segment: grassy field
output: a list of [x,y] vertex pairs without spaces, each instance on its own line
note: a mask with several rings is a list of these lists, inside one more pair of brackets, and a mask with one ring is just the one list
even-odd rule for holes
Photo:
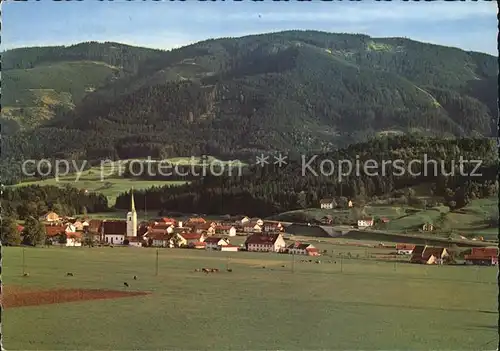
[[[466,237],[475,237],[482,236],[487,240],[497,240],[498,230],[498,226],[491,222],[493,218],[498,218],[498,197],[472,200],[470,204],[460,210],[452,211],[446,206],[441,206],[424,210],[408,206],[396,205],[370,205],[365,206],[366,215],[378,217],[386,217],[391,220],[385,227],[381,228],[385,231],[398,234],[405,233],[418,233],[418,229],[426,222],[432,223],[441,227],[441,231],[432,234],[438,236],[448,237],[451,232]],[[331,215],[332,217],[349,218],[350,210],[331,210],[315,208],[306,209],[286,212],[272,218],[286,220],[300,215],[306,218],[319,220],[326,215]]]
[[187,183],[183,181],[159,181],[143,180],[136,178],[124,178],[118,174],[119,170],[118,163],[104,165],[103,167],[99,166],[94,167],[82,172],[78,179],[76,173],[59,177],[59,179],[53,178],[43,180],[29,181],[17,184],[16,186],[25,186],[34,184],[43,186],[46,185],[53,185],[63,187],[69,185],[81,189],[85,189],[91,192],[96,192],[101,193],[107,197],[110,206],[114,206],[117,196],[122,193],[127,192],[132,188],[139,190],[149,188],[154,186],[179,185]]
[[[216,350],[265,349],[309,350],[316,349],[494,349],[498,342],[497,329],[497,302],[496,267],[426,266],[351,259],[335,264],[301,263],[297,256],[292,271],[291,256],[265,253],[227,253],[174,249],[159,250],[158,276],[155,276],[156,250],[144,248],[115,248],[37,248],[25,250],[25,265],[30,277],[22,277],[22,248],[4,248],[3,283],[7,286],[22,286],[34,289],[67,288],[89,288],[124,290],[123,281],[129,282],[131,291],[150,291],[151,295],[108,300],[77,302],[30,307],[8,308],[4,311],[3,329],[5,349],[212,349]],[[219,268],[222,272],[211,274],[195,273],[193,269],[201,267]],[[226,264],[233,269],[233,273],[225,272]],[[74,272],[74,277],[67,277],[65,272]]]
[[[96,166],[82,172],[78,179],[76,173],[70,174],[56,178],[28,181],[21,183],[15,186],[24,186],[36,184],[41,186],[46,185],[54,185],[63,187],[69,185],[81,189],[86,189],[90,192],[96,192],[101,193],[107,197],[110,206],[114,206],[117,196],[122,193],[129,191],[132,187],[137,190],[146,189],[154,186],[177,185],[181,185],[187,183],[184,181],[166,181],[144,180],[137,177],[133,178],[126,178],[120,175],[120,162],[126,162],[126,160],[109,163],[105,163],[101,166]],[[198,157],[191,158],[187,157],[179,157],[168,160],[174,164],[185,165],[195,164],[194,165],[201,164],[201,159]],[[231,161],[222,161],[212,157],[207,157],[207,163],[216,161],[230,167],[244,167],[247,165],[237,160]],[[121,172],[125,171],[123,167]]]

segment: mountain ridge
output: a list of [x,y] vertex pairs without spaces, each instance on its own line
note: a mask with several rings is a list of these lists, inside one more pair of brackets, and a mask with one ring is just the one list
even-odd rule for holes
[[[94,159],[101,157],[118,158],[184,156],[203,153],[218,156],[239,156],[274,150],[301,152],[327,151],[383,133],[395,132],[462,137],[493,136],[496,126],[496,83],[498,70],[495,58],[490,55],[400,38],[374,38],[364,35],[303,31],[286,31],[233,38],[210,39],[168,51],[137,47],[111,42],[90,42],[64,47],[16,49],[3,53],[7,91],[10,83],[12,94],[2,98],[7,112],[18,110],[18,115],[2,113],[2,124],[9,124],[4,149],[14,159],[57,154],[61,156]],[[42,100],[54,103],[41,106],[48,111],[43,119],[41,113],[26,117],[26,108],[42,108],[29,91],[53,88],[54,92],[42,95]],[[30,86],[21,70],[48,70],[53,79],[41,78]],[[62,84],[57,73],[68,66],[74,67],[66,80],[76,84]],[[25,94],[27,102],[21,114],[12,97]],[[40,145],[35,146],[20,139],[38,140]],[[67,137],[60,133],[72,135],[73,143],[67,144]],[[97,67],[107,67],[108,71],[97,74]],[[93,67],[88,62],[105,63]],[[84,66],[92,68],[86,73]],[[90,81],[83,84],[83,77]]]

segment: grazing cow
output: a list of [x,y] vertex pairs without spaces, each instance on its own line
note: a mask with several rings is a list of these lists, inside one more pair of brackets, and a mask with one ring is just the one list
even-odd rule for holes
[[68,271],[67,276],[73,276],[73,273],[69,272]]
[[129,284],[126,282],[124,282],[124,285],[125,287],[129,287]]
[[219,272],[219,269],[212,269],[212,272]]
[[232,269],[227,269],[228,272],[232,272]]
[[195,272],[200,272],[200,269],[196,268],[198,269],[195,269]]
[[267,267],[263,266],[261,267],[264,269]]
[[29,273],[24,273],[23,275],[24,277],[28,277],[29,275]]
[[134,276],[133,279],[136,280],[137,280],[137,276]]
[[205,268],[202,269],[203,272],[208,274],[210,272],[209,269]]
[[283,268],[287,267],[285,266],[287,265],[282,265]]

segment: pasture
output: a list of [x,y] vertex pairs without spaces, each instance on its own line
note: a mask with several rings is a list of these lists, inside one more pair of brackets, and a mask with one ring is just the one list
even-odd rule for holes
[[[49,178],[41,180],[32,179],[18,184],[16,186],[38,185],[43,186],[48,185],[64,187],[68,185],[80,189],[85,189],[91,192],[100,193],[107,197],[110,206],[114,206],[118,195],[129,191],[132,187],[137,190],[142,190],[150,188],[154,186],[159,187],[169,185],[173,186],[186,184],[189,181],[167,180],[154,180],[144,179],[140,177],[133,177],[127,178],[123,176],[126,166],[126,162],[131,160],[121,160],[123,161],[103,162],[101,165],[92,167],[82,172],[78,175],[75,173],[69,173],[58,178]],[[197,165],[201,165],[203,161],[200,157],[179,157],[168,159],[172,164],[176,164],[184,166]],[[226,167],[245,167],[248,165],[238,160],[225,161],[209,156],[206,160],[207,164],[214,162],[216,164]]]
[[[305,257],[280,254],[236,252],[232,253],[175,249],[160,249],[158,257],[158,275],[156,275],[156,249],[145,248],[25,248],[25,270],[30,276],[23,277],[22,248],[3,248],[3,282],[8,296],[10,289],[35,291],[61,289],[95,289],[148,293],[141,296],[47,304],[38,306],[10,307],[5,300],[3,326],[5,349],[211,349],[215,350],[270,349],[302,350],[327,349],[494,349],[498,343],[498,327],[496,267],[426,266],[357,259],[331,260],[320,256],[321,264],[301,262]],[[216,268],[221,272],[207,274],[194,271],[203,267]],[[344,247],[329,246],[336,250],[349,251]]]
[[119,174],[120,170],[118,162],[107,164],[105,163],[101,166],[96,166],[82,172],[78,177],[76,173],[60,176],[59,179],[51,178],[40,180],[28,181],[17,184],[16,186],[20,186],[37,185],[44,186],[48,185],[64,187],[68,185],[80,189],[85,189],[91,192],[101,193],[107,198],[109,206],[114,206],[118,195],[127,192],[132,188],[139,190],[150,188],[154,186],[160,187],[167,185],[183,185],[187,181],[167,181],[145,180],[138,178],[126,178]]

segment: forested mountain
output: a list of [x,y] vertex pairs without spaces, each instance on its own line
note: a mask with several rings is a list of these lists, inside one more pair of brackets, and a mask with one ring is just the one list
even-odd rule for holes
[[[375,139],[319,156],[310,162],[312,155],[302,160],[290,160],[286,166],[279,167],[275,165],[255,166],[247,170],[243,176],[207,176],[184,186],[174,187],[156,187],[146,190],[134,192],[136,206],[141,210],[146,203],[148,210],[172,211],[213,214],[243,214],[255,216],[267,216],[285,211],[318,206],[320,198],[334,198],[337,203],[353,198],[357,202],[373,200],[377,197],[388,197],[409,187],[422,186],[431,190],[434,198],[441,198],[442,203],[455,209],[465,206],[473,199],[493,196],[498,193],[498,155],[494,140],[465,138],[444,140],[440,138],[426,138],[410,136],[398,136],[381,139]],[[416,207],[434,206],[438,203],[425,203],[416,196],[407,195],[397,200]],[[130,192],[117,197],[116,208],[128,209],[130,201]],[[344,175],[338,179],[338,160],[350,161],[353,166],[351,173],[347,172],[347,167],[343,168]],[[477,170],[476,163],[465,164],[460,172],[460,156],[465,160],[482,160]],[[401,162],[399,169],[395,164],[383,166],[383,162],[388,160]],[[372,160],[368,164],[373,166],[366,171],[363,165],[366,160]],[[325,172],[321,174],[321,163],[326,160]],[[425,160],[436,160],[436,166],[431,163],[426,164]],[[330,162],[334,164],[333,173],[327,174],[331,169]],[[359,173],[354,167],[359,159]],[[412,164],[413,159],[422,161]]]
[[497,60],[492,56],[398,38],[374,38],[364,35],[336,34],[312,31],[288,31],[244,37],[208,40],[168,52],[134,47],[113,43],[85,43],[67,47],[32,48],[7,51],[3,56],[4,80],[3,112],[3,132],[9,134],[3,141],[2,164],[11,166],[23,158],[64,157],[84,159],[182,156],[205,154],[238,158],[264,151],[304,152],[327,151],[382,133],[415,133],[420,135],[461,136],[492,136],[496,130],[496,94]]

